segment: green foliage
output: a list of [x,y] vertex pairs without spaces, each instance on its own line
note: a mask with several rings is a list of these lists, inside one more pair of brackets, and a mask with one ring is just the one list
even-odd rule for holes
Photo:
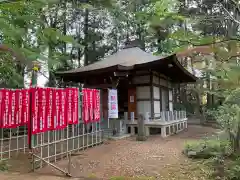
[[225,168],[225,176],[226,176],[228,180],[238,180],[240,177],[240,158],[236,158],[238,159],[234,159],[233,161],[228,162],[227,166]]
[[232,152],[228,141],[223,141],[212,139],[206,139],[208,140],[203,140],[188,142],[185,145],[183,152],[186,156],[190,158],[201,159],[206,159],[220,155],[227,156],[229,156]]
[[214,110],[210,110],[209,109],[208,114],[212,116],[216,119],[223,130],[227,133],[228,133],[229,139],[231,143],[233,150],[236,151],[240,148],[239,140],[240,136],[240,89],[238,88],[234,90],[230,89],[231,90],[226,89],[223,91],[222,96],[225,95],[225,100],[222,106],[221,106]]
[[0,171],[7,171],[9,167],[7,160],[0,160]]

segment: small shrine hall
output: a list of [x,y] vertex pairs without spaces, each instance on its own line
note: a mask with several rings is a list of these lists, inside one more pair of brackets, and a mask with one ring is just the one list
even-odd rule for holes
[[[113,88],[117,89],[118,95],[118,119],[128,119],[128,127],[134,128],[136,125],[133,120],[137,120],[139,114],[143,114],[145,118],[150,124],[156,121],[156,124],[163,124],[164,121],[168,128],[169,134],[173,133],[171,129],[178,128],[179,125],[181,130],[187,127],[186,122],[186,112],[178,112],[174,110],[173,93],[173,89],[174,85],[182,83],[192,83],[196,82],[197,78],[182,66],[178,60],[176,54],[172,54],[166,57],[158,56],[146,52],[141,49],[137,40],[126,43],[127,44],[123,49],[113,54],[108,56],[101,60],[92,64],[79,68],[62,72],[58,72],[55,74],[64,81],[70,81],[82,83],[84,88],[96,88],[101,89],[101,106],[104,119],[108,119],[108,88]],[[181,122],[175,127],[173,123],[166,123],[171,121],[174,122]],[[181,119],[185,119],[185,121],[181,121]]]

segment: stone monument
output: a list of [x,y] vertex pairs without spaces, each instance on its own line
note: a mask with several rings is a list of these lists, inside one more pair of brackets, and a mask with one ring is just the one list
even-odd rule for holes
[[147,139],[145,132],[145,123],[143,114],[139,114],[138,123],[138,132],[136,140],[139,141],[146,141]]

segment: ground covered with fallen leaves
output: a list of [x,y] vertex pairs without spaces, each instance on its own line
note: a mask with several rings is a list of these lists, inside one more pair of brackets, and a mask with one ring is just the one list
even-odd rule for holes
[[[140,179],[183,180],[207,180],[208,178],[209,170],[203,163],[194,161],[188,159],[181,153],[185,142],[189,140],[198,139],[212,135],[217,131],[209,127],[194,126],[190,126],[187,130],[176,135],[162,139],[159,135],[149,137],[147,141],[141,142],[136,141],[134,137],[126,139],[110,141],[107,142],[102,145],[80,152],[77,156],[73,156],[72,159],[71,172],[74,180],[87,179],[101,179],[106,180],[111,179],[119,180],[130,179],[134,176],[136,180]],[[5,173],[0,173],[0,180],[15,180],[19,179],[30,180],[53,180],[68,179],[60,173],[48,166],[34,173],[9,172]],[[67,168],[68,165],[67,160],[56,163],[56,165],[62,168]]]

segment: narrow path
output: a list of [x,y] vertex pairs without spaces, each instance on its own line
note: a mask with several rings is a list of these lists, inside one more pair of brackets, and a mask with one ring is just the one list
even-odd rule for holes
[[[181,153],[185,140],[198,139],[207,135],[209,136],[215,133],[216,130],[208,127],[194,126],[189,126],[188,130],[177,135],[163,139],[159,136],[152,136],[145,142],[138,142],[133,138],[115,141],[111,141],[107,144],[92,148],[80,153],[80,155],[72,157],[72,173],[75,178],[73,179],[83,179],[80,177],[87,177],[94,176],[103,179],[109,179],[109,177],[118,176],[124,176],[126,177],[135,176],[156,177],[157,179],[166,180],[176,179],[180,180],[201,179],[205,179],[204,170],[202,170],[200,177],[194,177],[200,175],[195,172],[195,170],[201,168],[201,167],[184,157]],[[41,180],[46,179],[51,180],[66,179],[60,174],[48,166],[33,174],[4,174],[0,175],[1,180],[10,179],[15,180],[19,179],[32,180]],[[67,168],[67,161],[60,161],[57,165],[63,168]]]

